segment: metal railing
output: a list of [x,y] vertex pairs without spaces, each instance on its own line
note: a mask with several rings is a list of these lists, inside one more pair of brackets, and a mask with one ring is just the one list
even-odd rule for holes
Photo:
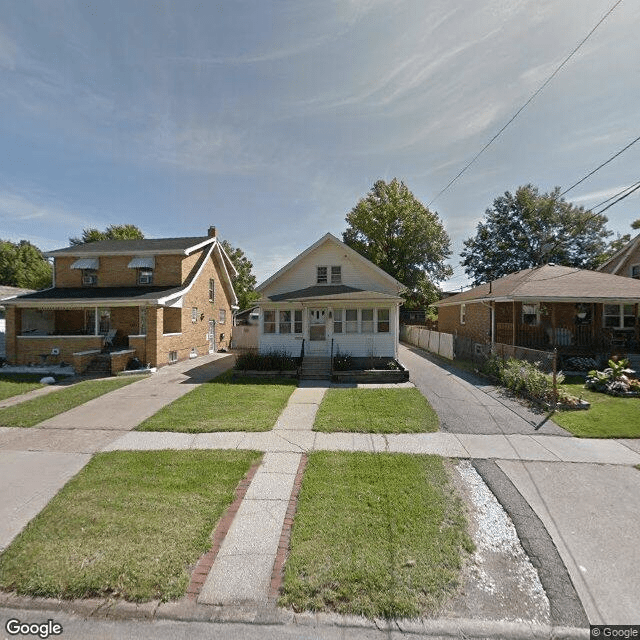
[[334,375],[333,374],[333,352],[334,344],[334,340],[332,337],[331,342],[331,346],[330,365],[330,376]]

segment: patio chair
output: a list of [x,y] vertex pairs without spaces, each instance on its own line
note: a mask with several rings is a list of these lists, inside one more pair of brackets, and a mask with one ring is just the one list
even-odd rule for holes
[[112,347],[116,335],[116,331],[115,329],[111,329],[105,334],[103,344],[103,348]]

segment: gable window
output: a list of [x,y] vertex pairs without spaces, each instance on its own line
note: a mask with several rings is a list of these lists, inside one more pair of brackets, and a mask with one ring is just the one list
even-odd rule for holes
[[328,270],[327,266],[317,266],[317,284],[327,284],[328,280]]
[[97,271],[93,269],[82,269],[82,286],[93,286],[97,285],[97,277],[98,279]]
[[346,319],[346,333],[358,333],[358,313],[357,309],[345,309]]
[[215,280],[210,278],[209,283],[209,301],[214,303],[215,299]]
[[138,284],[143,285],[148,285],[153,283],[153,269],[138,269]]
[[295,310],[294,313],[294,333],[297,334],[302,334],[302,310]]
[[292,312],[289,310],[279,310],[279,334],[286,334],[291,333],[291,320]]
[[333,333],[343,333],[343,319],[344,309],[334,309],[333,313],[334,317],[334,322]]
[[460,324],[463,325],[466,323],[466,303],[465,305],[464,303],[460,305]]
[[263,314],[263,334],[274,334],[276,331],[275,310],[265,310]]
[[388,333],[390,329],[389,320],[389,309],[377,309],[377,333]]
[[331,284],[341,284],[342,280],[341,273],[341,267],[342,266],[339,265],[335,266],[331,266]]
[[635,327],[635,321],[634,304],[605,304],[603,310],[603,321],[604,327],[615,329],[631,329]]
[[226,309],[219,309],[219,319],[218,323],[221,324],[225,324],[226,320]]
[[192,307],[191,314],[191,322],[193,323],[197,323],[197,317],[198,311],[197,307]]
[[640,264],[636,264],[638,265],[632,265],[631,268],[631,278],[638,279],[640,279]]
[[522,304],[522,324],[532,326],[537,326],[539,323],[539,315],[540,311],[539,306],[536,302],[536,304]]

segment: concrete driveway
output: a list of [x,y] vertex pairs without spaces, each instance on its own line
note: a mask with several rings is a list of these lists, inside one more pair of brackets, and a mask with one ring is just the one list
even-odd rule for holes
[[536,434],[570,436],[572,435],[545,417],[544,413],[537,413],[505,396],[483,378],[454,368],[430,356],[421,349],[400,345],[399,350],[399,360],[410,372],[410,379],[428,400],[439,416],[442,431],[456,433],[488,435],[493,434],[520,434],[531,435]]

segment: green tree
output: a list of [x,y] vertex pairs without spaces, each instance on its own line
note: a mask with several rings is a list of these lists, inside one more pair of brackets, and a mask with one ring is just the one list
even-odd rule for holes
[[8,241],[0,240],[0,285],[32,289],[42,289],[52,285],[52,271],[51,266],[37,247],[25,240],[15,243]]
[[407,289],[405,296],[407,306],[426,306],[439,298],[435,284],[452,275],[451,267],[445,264],[445,260],[451,255],[449,238],[437,214],[429,210],[412,194],[404,183],[394,178],[389,184],[383,180],[376,181],[367,195],[359,201],[346,217],[348,228],[342,235],[345,243],[402,283]]
[[111,225],[106,228],[105,231],[101,231],[96,228],[89,228],[83,229],[82,236],[69,238],[70,246],[105,240],[116,240],[139,239],[144,239],[144,234],[137,226],[130,224],[123,225]]
[[253,265],[241,249],[233,247],[227,240],[222,240],[221,245],[231,260],[238,273],[238,275],[234,281],[234,289],[238,298],[238,303],[241,310],[251,307],[260,298],[260,294],[255,291],[255,287],[257,283],[255,276],[252,273]]
[[494,200],[492,208],[486,210],[484,220],[478,223],[475,236],[464,241],[461,264],[476,285],[496,279],[513,272],[549,263],[588,269],[598,267],[607,249],[606,239],[613,233],[606,228],[607,217],[574,205],[560,197],[560,188],[556,187],[551,193],[539,194],[538,189],[530,184],[518,188],[514,194],[507,192]]

